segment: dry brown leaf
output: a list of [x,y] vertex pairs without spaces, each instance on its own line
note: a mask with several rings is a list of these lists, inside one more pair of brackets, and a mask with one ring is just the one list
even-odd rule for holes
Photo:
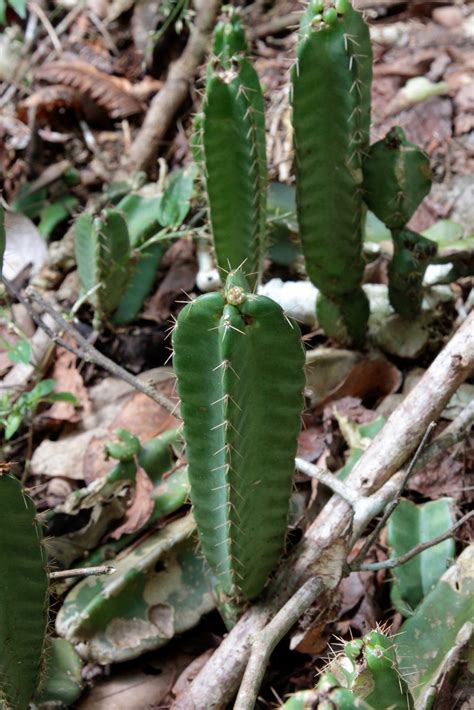
[[356,364],[351,370],[345,379],[317,406],[317,410],[321,411],[331,402],[339,400],[345,397],[350,397],[373,401],[381,399],[398,390],[402,382],[402,375],[396,366],[384,358],[367,358]]
[[193,244],[187,240],[181,238],[168,250],[162,262],[161,269],[168,269],[166,275],[155,294],[150,298],[142,315],[143,318],[162,323],[169,317],[171,305],[178,298],[182,299],[183,295],[194,287],[197,270]]
[[134,497],[125,515],[125,521],[111,533],[110,537],[115,540],[119,540],[122,535],[133,533],[142,528],[150,518],[154,508],[154,502],[152,497],[153,483],[147,474],[141,467],[137,467],[135,493]]
[[[63,348],[58,348],[52,376],[56,383],[55,388],[55,392],[68,392],[74,395],[82,407],[83,413],[89,414],[91,410],[91,406],[87,391],[82,377],[77,367],[77,356]],[[80,421],[82,414],[73,404],[67,402],[59,401],[53,404],[42,416],[57,421],[67,421],[73,423]]]
[[111,76],[80,60],[74,61],[58,61],[45,64],[38,68],[35,74],[36,79],[44,80],[56,84],[62,84],[75,89],[91,98],[99,106],[105,109],[112,119],[118,119],[142,113],[143,105],[131,93],[131,84],[125,79]]
[[26,123],[28,119],[28,110],[32,108],[36,109],[36,119],[40,121],[46,119],[54,111],[69,108],[77,109],[80,105],[81,97],[80,93],[75,89],[69,86],[62,84],[55,84],[51,86],[40,87],[32,94],[18,104],[17,109],[17,114],[20,119]]
[[319,458],[323,453],[326,445],[325,440],[325,434],[322,427],[310,427],[307,429],[303,429],[300,433],[298,439],[298,449],[297,456],[302,458],[307,461],[312,462]]

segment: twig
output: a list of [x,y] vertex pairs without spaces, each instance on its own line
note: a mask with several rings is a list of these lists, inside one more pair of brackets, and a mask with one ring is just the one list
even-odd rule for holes
[[43,25],[50,39],[53,46],[57,53],[62,54],[62,47],[58,37],[53,27],[46,14],[43,10],[37,3],[32,0],[29,1],[28,6],[31,11],[35,13]]
[[351,571],[376,571],[384,569],[391,569],[402,565],[421,553],[425,550],[435,546],[452,536],[455,531],[472,517],[474,516],[474,511],[471,511],[465,515],[447,531],[423,543],[417,545],[406,553],[398,557],[375,563],[366,563],[362,564],[356,569],[351,565]]
[[106,565],[104,566],[99,566],[84,568],[80,568],[49,572],[48,576],[50,580],[57,580],[76,577],[80,577],[97,576],[114,574],[116,570],[114,566]]
[[141,129],[131,147],[129,159],[129,166],[135,170],[147,170],[154,161],[161,141],[165,135],[176,113],[188,95],[191,83],[198,67],[204,59],[207,51],[209,35],[213,28],[221,5],[220,0],[195,0],[196,16],[191,28],[191,33],[186,46],[181,56],[170,68],[164,86],[152,100]]
[[297,470],[306,475],[317,480],[330,489],[334,493],[338,495],[355,509],[360,501],[361,497],[351,488],[348,487],[345,483],[329,472],[310,463],[298,457],[295,460],[295,466]]
[[281,16],[276,16],[269,20],[253,28],[249,28],[248,34],[251,41],[274,35],[286,30],[297,29],[302,15],[301,11],[297,11]]
[[[250,639],[254,638],[308,579],[315,576],[315,565],[322,564],[325,558],[339,541],[346,541],[351,534],[354,517],[351,507],[337,496],[333,496],[306,532],[302,541],[282,564],[262,601],[254,605],[243,615],[187,689],[173,703],[172,710],[216,710],[226,705],[236,693],[250,655]],[[471,313],[424,374],[422,378],[392,414],[384,427],[361,457],[345,482],[353,487],[359,494],[376,498],[387,490],[393,497],[397,493],[403,474],[391,480],[416,448],[430,422],[437,419],[454,393],[474,368],[474,313]],[[359,535],[364,531],[361,525],[358,530]],[[387,502],[382,499],[382,508]]]
[[[126,382],[134,388],[147,396],[178,418],[176,411],[177,405],[170,400],[164,395],[156,391],[153,386],[145,383],[101,353],[92,345],[49,304],[43,297],[31,288],[27,290],[26,297],[23,297],[10,281],[2,276],[2,281],[10,294],[23,304],[34,321],[50,338],[54,342],[86,362],[93,363]],[[63,339],[59,333],[50,328],[32,307],[31,302],[37,303],[48,313],[59,327],[59,330],[68,334],[77,342],[80,347],[73,346],[70,342]]]
[[256,635],[252,645],[250,657],[233,710],[254,710],[260,688],[271,653],[279,642],[311,605],[324,588],[322,580],[318,577],[308,579],[304,584],[280,610],[268,625]]
[[442,452],[464,439],[474,423],[474,401],[473,399],[460,413],[444,430],[425,450],[418,459],[414,471],[415,472],[425,467],[429,462],[435,458]]
[[361,549],[357,555],[351,562],[349,566],[351,570],[357,568],[364,559],[368,551],[377,539],[381,530],[392,513],[398,505],[404,489],[427,442],[432,432],[436,426],[436,423],[432,421],[428,426],[402,479],[396,495],[392,501],[387,506],[382,516],[379,520],[371,534],[367,538]]

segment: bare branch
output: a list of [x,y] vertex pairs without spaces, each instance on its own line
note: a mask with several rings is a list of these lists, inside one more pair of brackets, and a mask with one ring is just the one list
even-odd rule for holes
[[[3,276],[2,281],[10,294],[23,304],[34,321],[54,342],[86,362],[93,363],[126,382],[136,390],[141,392],[179,418],[176,412],[177,405],[155,389],[152,385],[147,384],[99,352],[80,332],[64,319],[62,315],[38,293],[32,289],[28,289],[25,297]],[[57,332],[48,326],[32,306],[32,302],[37,303],[45,312],[49,314],[59,328]],[[75,347],[61,336],[60,332],[69,334],[77,342],[80,347]]]
[[297,470],[306,475],[317,480],[330,489],[334,493],[338,495],[355,509],[360,500],[360,498],[354,490],[350,488],[342,481],[338,479],[335,475],[300,458],[295,458],[295,466]]
[[116,570],[114,566],[106,565],[104,566],[99,566],[56,571],[49,572],[48,576],[50,580],[57,580],[76,577],[98,576],[114,574]]
[[383,569],[391,569],[402,565],[421,553],[425,550],[435,546],[452,536],[455,531],[474,516],[474,511],[471,511],[465,515],[446,532],[437,536],[426,542],[420,543],[403,555],[377,563],[365,563],[356,568],[351,564],[351,571],[377,571]]
[[279,642],[310,606],[321,593],[324,587],[323,581],[318,577],[308,579],[305,583],[280,610],[268,625],[256,635],[252,645],[250,657],[238,695],[233,710],[253,710],[256,706],[258,694],[271,653]]

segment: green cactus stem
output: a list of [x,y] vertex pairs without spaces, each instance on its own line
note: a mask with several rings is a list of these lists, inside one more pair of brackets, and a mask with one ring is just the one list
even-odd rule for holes
[[302,19],[296,62],[292,71],[297,213],[308,275],[322,293],[318,315],[327,334],[337,337],[342,328],[345,338],[360,343],[365,335],[369,311],[361,286],[364,269],[362,254],[362,228],[365,212],[362,196],[362,159],[368,148],[368,130],[370,123],[370,90],[372,54],[368,29],[359,13],[344,4],[329,8],[321,15],[311,3]]
[[[218,266],[226,272],[242,266],[253,288],[261,276],[265,246],[267,172],[265,146],[265,125],[263,96],[257,75],[247,56],[245,37],[238,15],[233,10],[228,21],[217,26],[214,36],[214,58],[209,67],[203,111],[202,132],[207,189],[215,250]],[[198,129],[202,119],[197,120]]]
[[389,283],[389,300],[395,311],[403,318],[409,320],[417,317],[421,311],[423,296],[423,278],[430,261],[437,253],[437,246],[435,242],[408,229],[394,230],[392,236],[394,247],[394,253],[388,269]]
[[387,134],[385,138],[372,145],[363,165],[364,181],[364,197],[368,206],[389,229],[403,229],[431,188],[431,174],[429,157],[418,146],[408,141],[401,127],[394,127]]
[[304,353],[301,345],[299,329],[287,319],[279,306],[268,298],[249,293],[249,288],[241,273],[233,273],[228,276],[224,293],[204,294],[181,310],[173,335],[174,361],[184,427],[193,508],[204,555],[219,581],[219,589],[229,598],[252,599],[260,593],[283,550],[294,466],[294,458],[302,402]]
[[38,684],[48,616],[48,580],[45,554],[41,543],[42,531],[36,520],[36,511],[33,501],[27,496],[18,480],[9,475],[0,475],[0,566],[1,572],[0,595],[0,705],[11,710],[26,710]]

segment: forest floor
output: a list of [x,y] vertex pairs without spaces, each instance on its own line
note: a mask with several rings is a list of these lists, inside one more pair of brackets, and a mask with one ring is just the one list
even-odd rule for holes
[[[79,299],[79,282],[75,262],[71,222],[85,209],[96,211],[138,186],[144,196],[161,194],[169,175],[191,163],[192,118],[200,107],[205,69],[203,62],[185,100],[170,117],[156,154],[137,149],[142,124],[154,95],[164,87],[169,67],[183,52],[194,16],[188,2],[161,2],[157,0],[58,0],[54,2],[28,2],[23,20],[8,6],[6,25],[0,39],[0,170],[3,200],[8,207],[6,273],[18,291],[31,285],[66,315]],[[380,425],[419,380],[436,355],[474,307],[473,289],[474,175],[474,2],[359,0],[370,24],[374,51],[372,142],[380,139],[396,124],[431,156],[433,188],[408,225],[420,233],[435,226],[444,247],[465,238],[467,268],[460,269],[456,279],[444,285],[422,332],[384,349],[357,352],[336,348],[319,330],[306,326],[304,339],[308,347],[324,348],[308,370],[307,407],[299,440],[299,456],[334,472],[344,467],[357,448],[364,449]],[[70,501],[71,494],[107,475],[115,463],[104,457],[104,447],[119,427],[129,430],[144,443],[178,426],[178,418],[111,374],[52,343],[33,322],[30,302],[16,303],[3,294],[0,316],[0,370],[3,386],[0,417],[17,416],[15,433],[3,439],[1,459],[24,481],[41,513]],[[173,397],[167,334],[186,294],[196,295],[197,262],[192,218],[202,207],[202,196],[193,193],[180,238],[173,240],[161,259],[152,290],[138,316],[127,326],[94,328],[89,305],[78,307],[74,326],[107,357],[144,380],[155,378],[163,395]],[[260,707],[275,707],[288,693],[310,687],[337,639],[359,636],[377,624],[387,624],[395,634],[404,618],[390,596],[389,571],[352,572],[344,581],[321,619],[314,610],[295,631],[276,648],[261,693]],[[90,660],[81,671],[85,690],[73,707],[92,709],[166,707],[181,694],[223,638],[226,630],[217,612],[203,607],[203,618],[165,646],[129,660],[120,655],[120,641],[107,648],[105,663]],[[294,177],[288,78],[294,55],[298,1],[255,2],[240,4],[266,101],[270,181],[291,185]],[[411,477],[405,496],[417,506],[447,498],[457,517],[473,507],[474,433],[468,434]],[[150,490],[143,481],[137,487],[132,509],[114,511],[105,495],[94,501],[104,526],[97,529],[80,505],[73,524],[70,517],[58,520],[54,533],[77,548],[91,550],[108,539],[138,532],[150,516]],[[325,489],[298,473],[290,544],[295,543],[321,506]],[[49,392],[22,410],[14,407],[20,394],[51,378],[56,392],[72,393],[77,402],[49,400]],[[470,692],[466,674],[441,688],[436,707],[464,707]],[[437,424],[436,436],[474,399],[474,380],[461,386]],[[267,263],[265,279],[298,277],[298,266],[284,258]],[[387,284],[387,257],[381,239],[381,254],[367,267],[366,282]],[[385,561],[389,554],[385,533],[368,561]],[[454,533],[460,552],[469,538],[468,523]],[[173,471],[182,463],[182,451],[175,447],[171,455]],[[154,530],[178,518],[174,511],[154,524]],[[67,589],[59,588],[54,615]],[[64,567],[78,558],[66,553]]]

